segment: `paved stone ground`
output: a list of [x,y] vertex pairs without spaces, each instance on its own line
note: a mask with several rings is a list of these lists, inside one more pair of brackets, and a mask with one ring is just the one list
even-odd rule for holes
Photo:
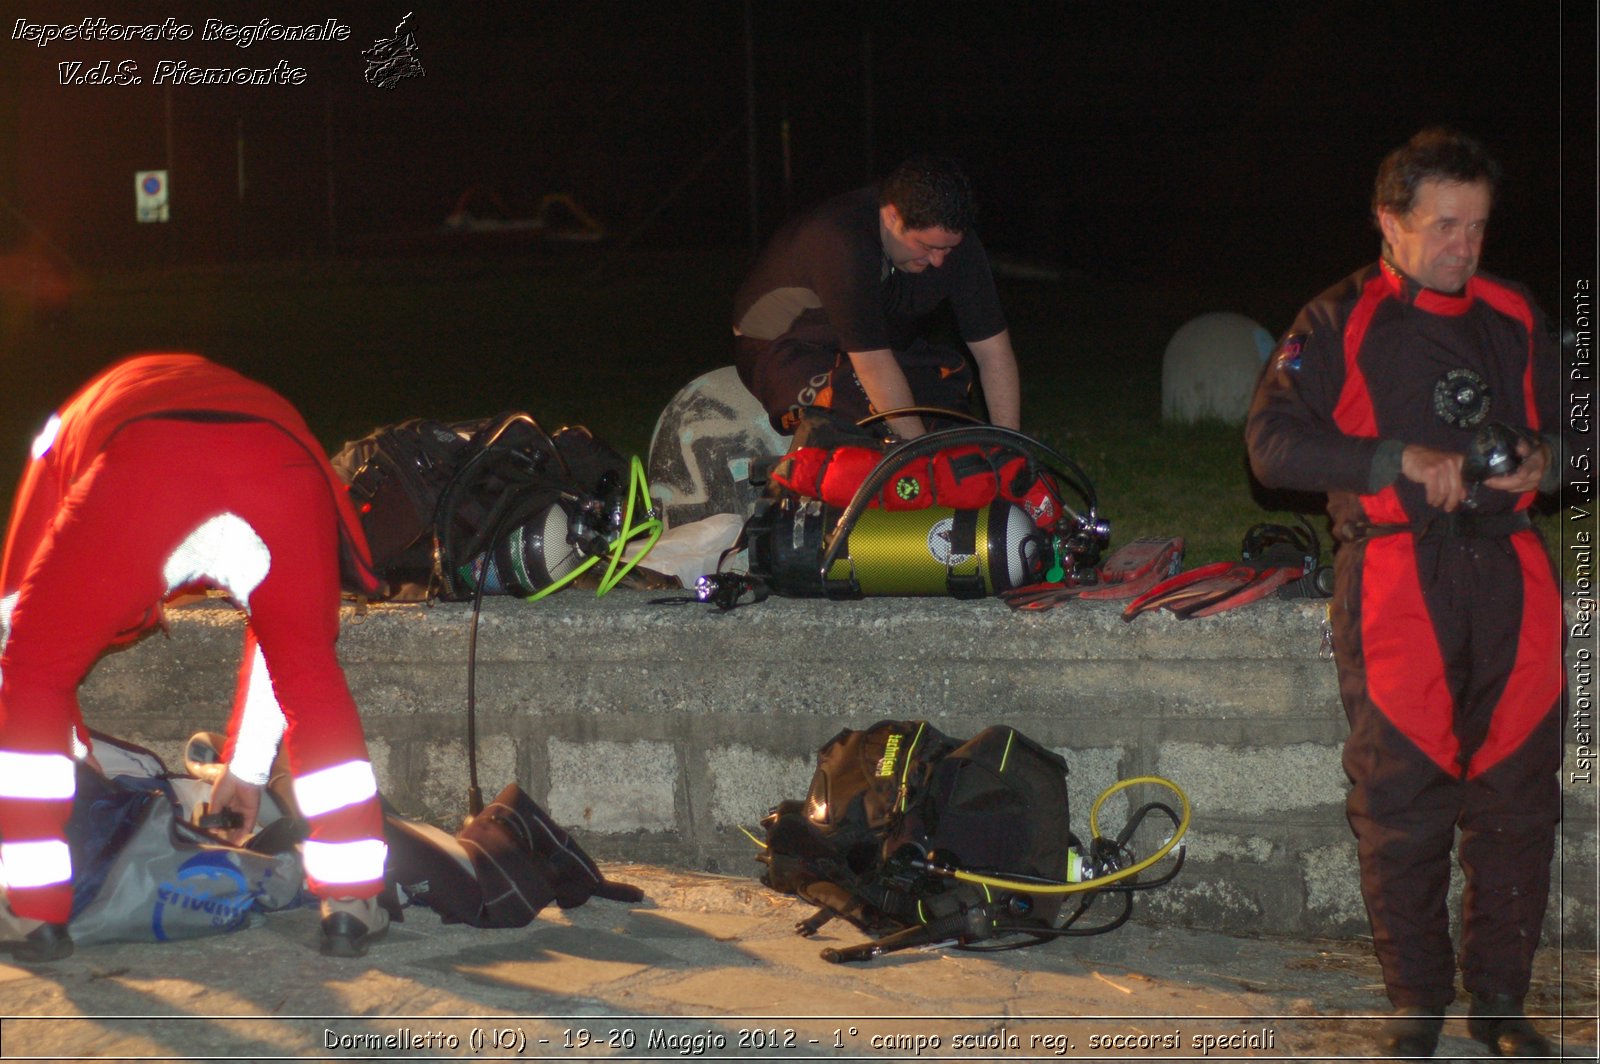
[[[1366,1059],[1370,1035],[1386,1007],[1369,946],[1360,942],[1250,938],[1134,923],[1106,935],[1005,953],[905,952],[864,964],[829,965],[818,951],[862,941],[854,929],[836,921],[811,940],[792,931],[811,908],[766,890],[753,878],[711,876],[640,865],[611,865],[607,874],[645,888],[646,902],[632,906],[598,900],[567,912],[551,909],[523,930],[487,931],[442,923],[431,912],[413,909],[366,958],[336,962],[315,952],[316,910],[276,913],[244,932],[186,943],[89,945],[59,964],[35,970],[0,964],[0,1056],[5,1059],[124,1060],[750,1059]],[[1595,954],[1542,950],[1530,1009],[1571,1059],[1595,1059]],[[1460,1005],[1447,1023],[1440,1055],[1473,1060],[1487,1054],[1466,1032]]]

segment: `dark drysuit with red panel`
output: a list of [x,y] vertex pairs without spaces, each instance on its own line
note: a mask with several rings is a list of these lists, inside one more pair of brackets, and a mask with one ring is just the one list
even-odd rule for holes
[[1453,515],[1428,505],[1423,487],[1399,475],[1401,450],[1409,442],[1465,454],[1478,426],[1489,420],[1548,434],[1558,425],[1559,357],[1545,322],[1522,288],[1479,274],[1456,296],[1427,291],[1382,261],[1348,278],[1306,306],[1265,369],[1252,406],[1247,432],[1252,469],[1267,486],[1325,492],[1338,547],[1331,617],[1341,696],[1351,727],[1343,762],[1353,784],[1347,812],[1358,843],[1361,884],[1390,1000],[1398,1007],[1442,1008],[1455,994],[1447,899],[1451,852],[1458,827],[1465,882],[1461,950],[1462,983],[1470,993],[1524,996],[1543,922],[1560,800],[1561,611],[1558,585],[1546,548],[1525,515],[1534,493],[1518,496],[1479,487]]
[[300,811],[311,825],[303,860],[311,888],[322,897],[369,898],[382,888],[385,849],[375,783],[357,711],[335,654],[342,578],[373,595],[378,589],[360,524],[321,447],[293,407],[270,389],[196,355],[162,354],[133,357],[110,368],[77,392],[41,432],[16,497],[0,568],[0,852],[10,906],[20,916],[60,924],[70,916],[72,868],[64,831],[75,793],[74,759],[90,752],[76,690],[102,651],[155,628],[163,599],[188,588],[223,589],[247,614],[245,653],[224,756],[232,773],[249,783],[265,784],[281,738]]

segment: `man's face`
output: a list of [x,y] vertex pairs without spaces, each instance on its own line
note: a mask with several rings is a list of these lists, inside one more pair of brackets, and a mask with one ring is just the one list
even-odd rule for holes
[[1419,184],[1412,209],[1401,216],[1380,208],[1379,223],[1396,267],[1425,287],[1446,293],[1459,293],[1477,269],[1491,206],[1491,194],[1487,182],[1461,183],[1429,179]]
[[880,233],[885,253],[895,269],[910,273],[918,273],[941,266],[950,252],[961,242],[964,236],[936,226],[924,229],[908,229],[895,206],[888,204],[880,208]]

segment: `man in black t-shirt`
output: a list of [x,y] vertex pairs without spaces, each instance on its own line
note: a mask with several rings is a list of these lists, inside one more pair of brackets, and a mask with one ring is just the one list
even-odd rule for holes
[[[967,412],[974,376],[965,356],[922,335],[932,314],[948,301],[959,333],[976,365],[990,421],[1005,428],[1020,428],[1020,389],[1016,361],[984,248],[971,228],[975,213],[968,179],[952,161],[925,155],[904,162],[877,187],[856,190],[826,202],[785,226],[769,243],[735,299],[735,363],[743,383],[761,401],[777,431],[792,434],[805,407],[823,407],[854,422],[876,413],[924,405]],[[910,415],[889,419],[889,428],[905,439],[923,434],[927,427],[922,417]]]

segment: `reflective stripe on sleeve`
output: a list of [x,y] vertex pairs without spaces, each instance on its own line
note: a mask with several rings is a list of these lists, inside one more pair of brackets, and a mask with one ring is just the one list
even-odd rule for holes
[[309,840],[303,844],[304,869],[308,877],[322,884],[358,884],[383,879],[387,850],[385,842],[380,839],[365,839],[346,843],[332,843]]
[[236,514],[223,513],[206,521],[192,532],[173,552],[164,565],[163,574],[169,592],[197,581],[209,581],[227,592],[239,606],[248,610],[250,594],[261,584],[270,570],[271,558],[269,549],[250,525]]
[[233,775],[246,782],[263,787],[269,782],[272,766],[286,727],[286,720],[274,692],[263,653],[257,644],[251,660],[243,708],[229,768]]
[[59,434],[62,422],[58,412],[51,414],[32,442],[30,452],[33,459],[38,460],[44,458],[51,450]]
[[51,886],[70,882],[72,877],[70,851],[66,842],[59,840],[0,842],[0,875],[10,889],[25,889]]
[[75,794],[75,774],[72,759],[62,754],[32,754],[13,751],[0,751],[0,798],[36,800],[71,800]]
[[370,763],[360,759],[317,771],[295,779],[294,784],[295,799],[303,816],[311,818],[374,798],[377,792],[376,784]]

